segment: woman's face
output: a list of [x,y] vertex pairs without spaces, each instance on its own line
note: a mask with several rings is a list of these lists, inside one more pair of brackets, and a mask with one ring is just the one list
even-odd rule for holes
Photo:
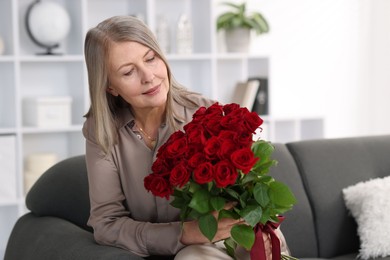
[[136,42],[128,41],[130,42],[115,42],[111,44],[109,55],[109,60],[108,73],[109,83],[108,92],[115,96],[120,96],[130,104],[133,109],[141,109],[165,106],[169,89],[169,82],[167,68],[165,64],[157,54],[151,49],[143,45]]

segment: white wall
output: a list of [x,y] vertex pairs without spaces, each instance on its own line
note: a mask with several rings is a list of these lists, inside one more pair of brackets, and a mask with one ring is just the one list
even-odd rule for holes
[[334,137],[355,136],[375,134],[390,134],[390,118],[389,114],[390,106],[390,41],[390,1],[386,0],[265,0],[248,0],[248,10],[259,9],[269,21],[272,30],[269,34],[254,38],[251,48],[252,52],[270,54],[271,60],[270,76],[271,96],[271,114],[278,116],[322,115],[325,119],[325,137]]

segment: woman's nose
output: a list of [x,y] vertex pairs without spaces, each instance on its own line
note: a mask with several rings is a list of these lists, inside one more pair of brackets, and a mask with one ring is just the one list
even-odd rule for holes
[[150,69],[146,67],[145,66],[142,70],[142,83],[145,84],[152,83],[154,78],[155,78],[154,72]]

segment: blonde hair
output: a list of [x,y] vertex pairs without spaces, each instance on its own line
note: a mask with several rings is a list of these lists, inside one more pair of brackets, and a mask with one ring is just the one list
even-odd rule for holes
[[89,30],[86,35],[84,48],[85,58],[87,68],[89,89],[91,105],[85,117],[92,117],[95,125],[95,134],[96,140],[106,155],[118,141],[118,127],[116,121],[116,111],[120,108],[131,105],[123,100],[120,96],[116,97],[110,94],[106,91],[108,86],[108,73],[107,62],[109,50],[111,42],[121,42],[132,41],[137,42],[153,50],[162,60],[166,65],[170,88],[167,96],[166,115],[166,122],[173,131],[178,129],[178,124],[175,119],[179,117],[173,109],[173,101],[188,107],[195,107],[198,105],[190,100],[187,96],[193,92],[187,90],[174,79],[167,61],[158,44],[153,34],[145,24],[137,18],[129,16],[115,16],[105,20]]

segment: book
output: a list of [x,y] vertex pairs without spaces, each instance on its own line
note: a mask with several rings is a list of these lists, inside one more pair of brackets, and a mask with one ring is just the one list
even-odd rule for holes
[[238,82],[236,85],[232,100],[233,103],[237,103],[238,104],[242,107],[247,107],[249,111],[251,111],[254,105],[254,104],[259,87],[259,81],[257,80],[249,80],[246,82]]
[[268,115],[269,111],[269,106],[268,83],[268,79],[266,78],[249,78],[248,81],[257,81],[259,86],[257,91],[254,103],[251,109],[251,111],[258,113],[260,115]]

